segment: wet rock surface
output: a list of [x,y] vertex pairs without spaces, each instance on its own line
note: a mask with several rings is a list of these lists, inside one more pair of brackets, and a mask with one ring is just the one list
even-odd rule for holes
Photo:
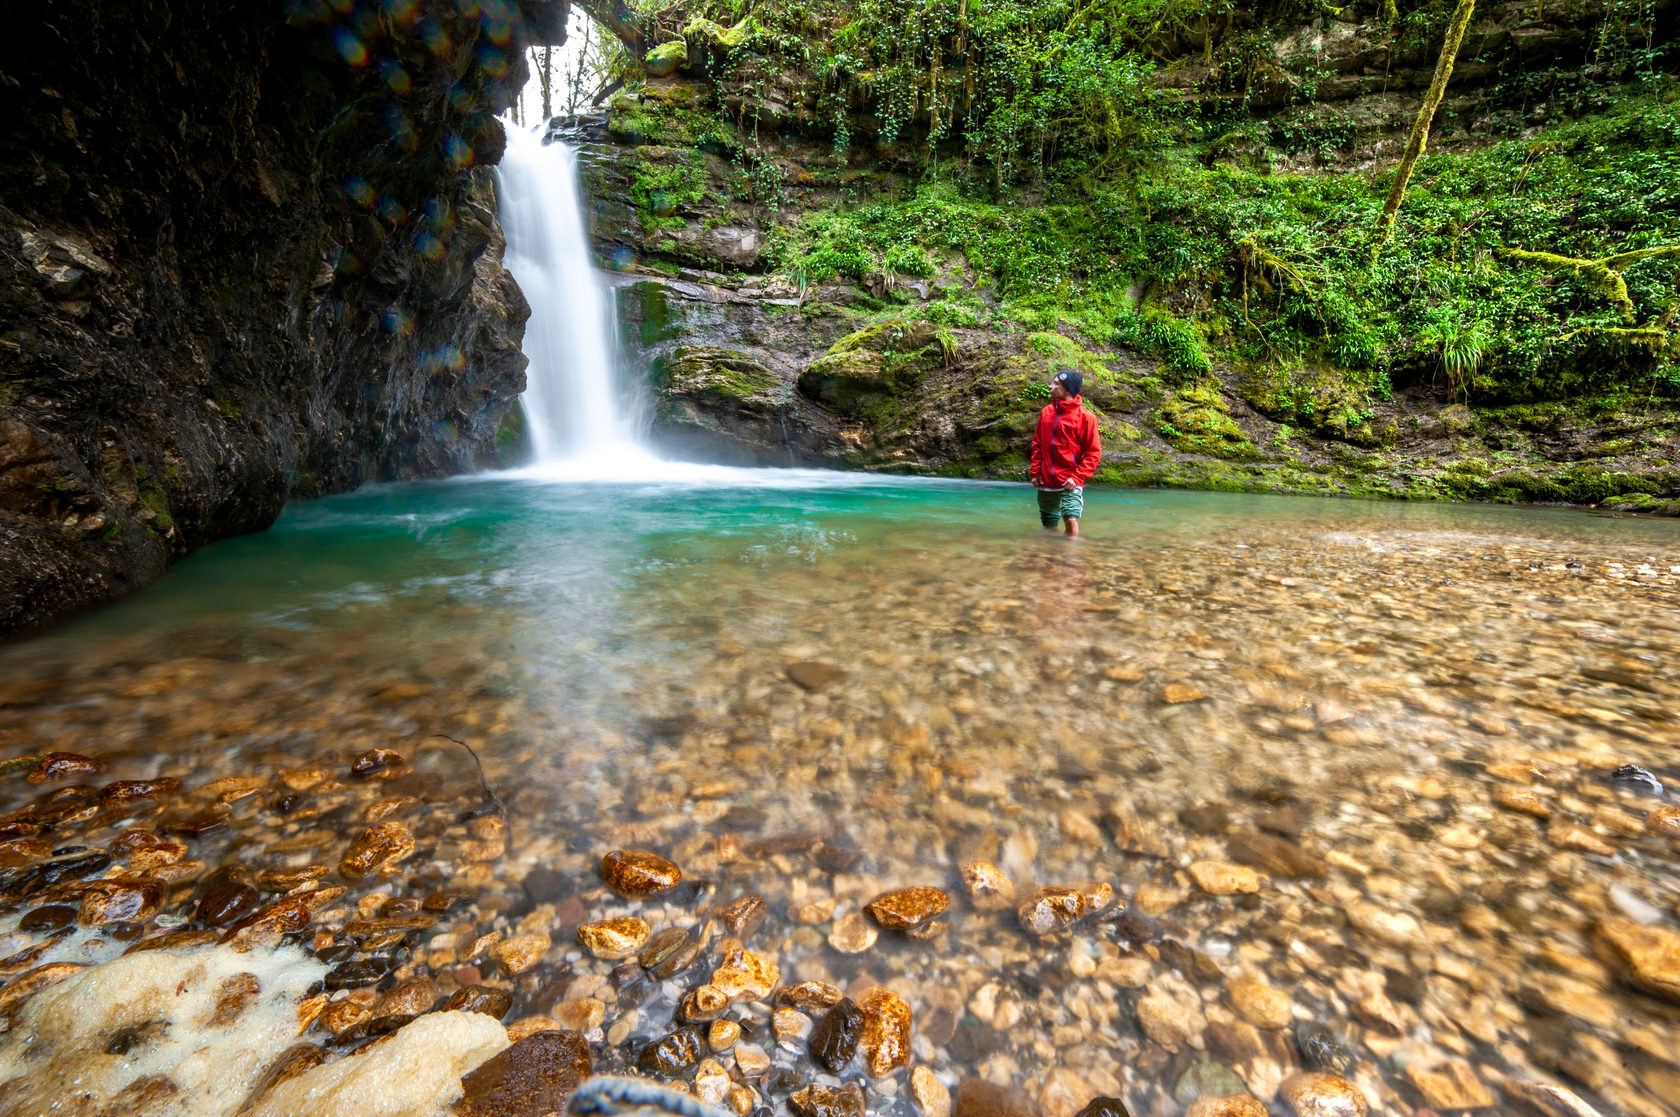
[[[0,141],[0,286],[11,293],[0,310],[0,335],[32,338],[9,381],[0,430],[0,628],[10,633],[125,594],[158,578],[173,561],[215,539],[268,527],[289,497],[350,489],[367,481],[457,473],[495,457],[498,432],[525,383],[519,340],[527,307],[502,265],[490,170],[505,140],[496,116],[525,80],[524,45],[556,34],[544,21],[565,6],[532,0],[492,32],[452,5],[423,2],[372,35],[344,28],[341,54],[331,19],[194,3],[139,8],[120,3],[33,5],[11,23],[7,72],[17,97]],[[95,76],[79,60],[108,53],[111,63]],[[468,69],[480,43],[494,65]]]

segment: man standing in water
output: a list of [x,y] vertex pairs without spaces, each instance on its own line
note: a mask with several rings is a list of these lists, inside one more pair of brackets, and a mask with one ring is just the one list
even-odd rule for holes
[[1032,437],[1029,477],[1037,490],[1038,507],[1043,527],[1054,531],[1059,517],[1064,524],[1066,536],[1077,537],[1083,508],[1083,486],[1095,472],[1101,460],[1101,444],[1095,417],[1082,406],[1082,374],[1072,369],[1059,369],[1049,383],[1051,402],[1042,409]]

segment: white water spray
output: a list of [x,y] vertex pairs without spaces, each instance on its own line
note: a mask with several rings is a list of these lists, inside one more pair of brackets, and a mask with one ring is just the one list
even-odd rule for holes
[[611,476],[614,460],[645,459],[648,453],[636,441],[634,400],[618,377],[615,313],[596,279],[582,209],[575,150],[560,142],[543,144],[541,132],[509,127],[507,148],[499,167],[500,217],[507,239],[505,262],[532,307],[522,348],[528,358],[527,389],[521,398],[536,466],[586,463]]

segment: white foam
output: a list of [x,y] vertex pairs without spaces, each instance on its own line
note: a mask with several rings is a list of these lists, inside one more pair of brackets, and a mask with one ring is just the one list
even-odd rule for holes
[[[65,1110],[66,1098],[87,1098],[87,1111],[96,1111],[139,1080],[152,1078],[154,1087],[171,1089],[169,1110],[187,1117],[224,1117],[235,1112],[271,1062],[299,1038],[298,1005],[326,968],[296,947],[239,952],[219,946],[187,953],[152,950],[124,956],[94,966],[36,995],[19,1013],[11,1030],[0,1038],[0,1104],[2,1117],[32,1117]],[[222,1023],[213,1023],[220,1002],[227,1018],[227,993],[255,978],[256,995]]]

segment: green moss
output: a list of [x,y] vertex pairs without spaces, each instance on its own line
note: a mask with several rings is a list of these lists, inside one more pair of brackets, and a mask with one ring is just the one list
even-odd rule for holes
[[688,53],[686,41],[678,39],[657,46],[646,52],[644,59],[644,70],[651,77],[664,77],[672,75],[688,63]]
[[668,391],[696,396],[703,395],[739,401],[782,397],[787,393],[783,381],[747,354],[718,347],[681,347],[663,370],[664,386]]
[[1219,390],[1206,384],[1182,389],[1170,396],[1155,410],[1155,422],[1157,429],[1167,441],[1182,451],[1235,461],[1250,460],[1260,457],[1258,450],[1232,418],[1228,405]]

